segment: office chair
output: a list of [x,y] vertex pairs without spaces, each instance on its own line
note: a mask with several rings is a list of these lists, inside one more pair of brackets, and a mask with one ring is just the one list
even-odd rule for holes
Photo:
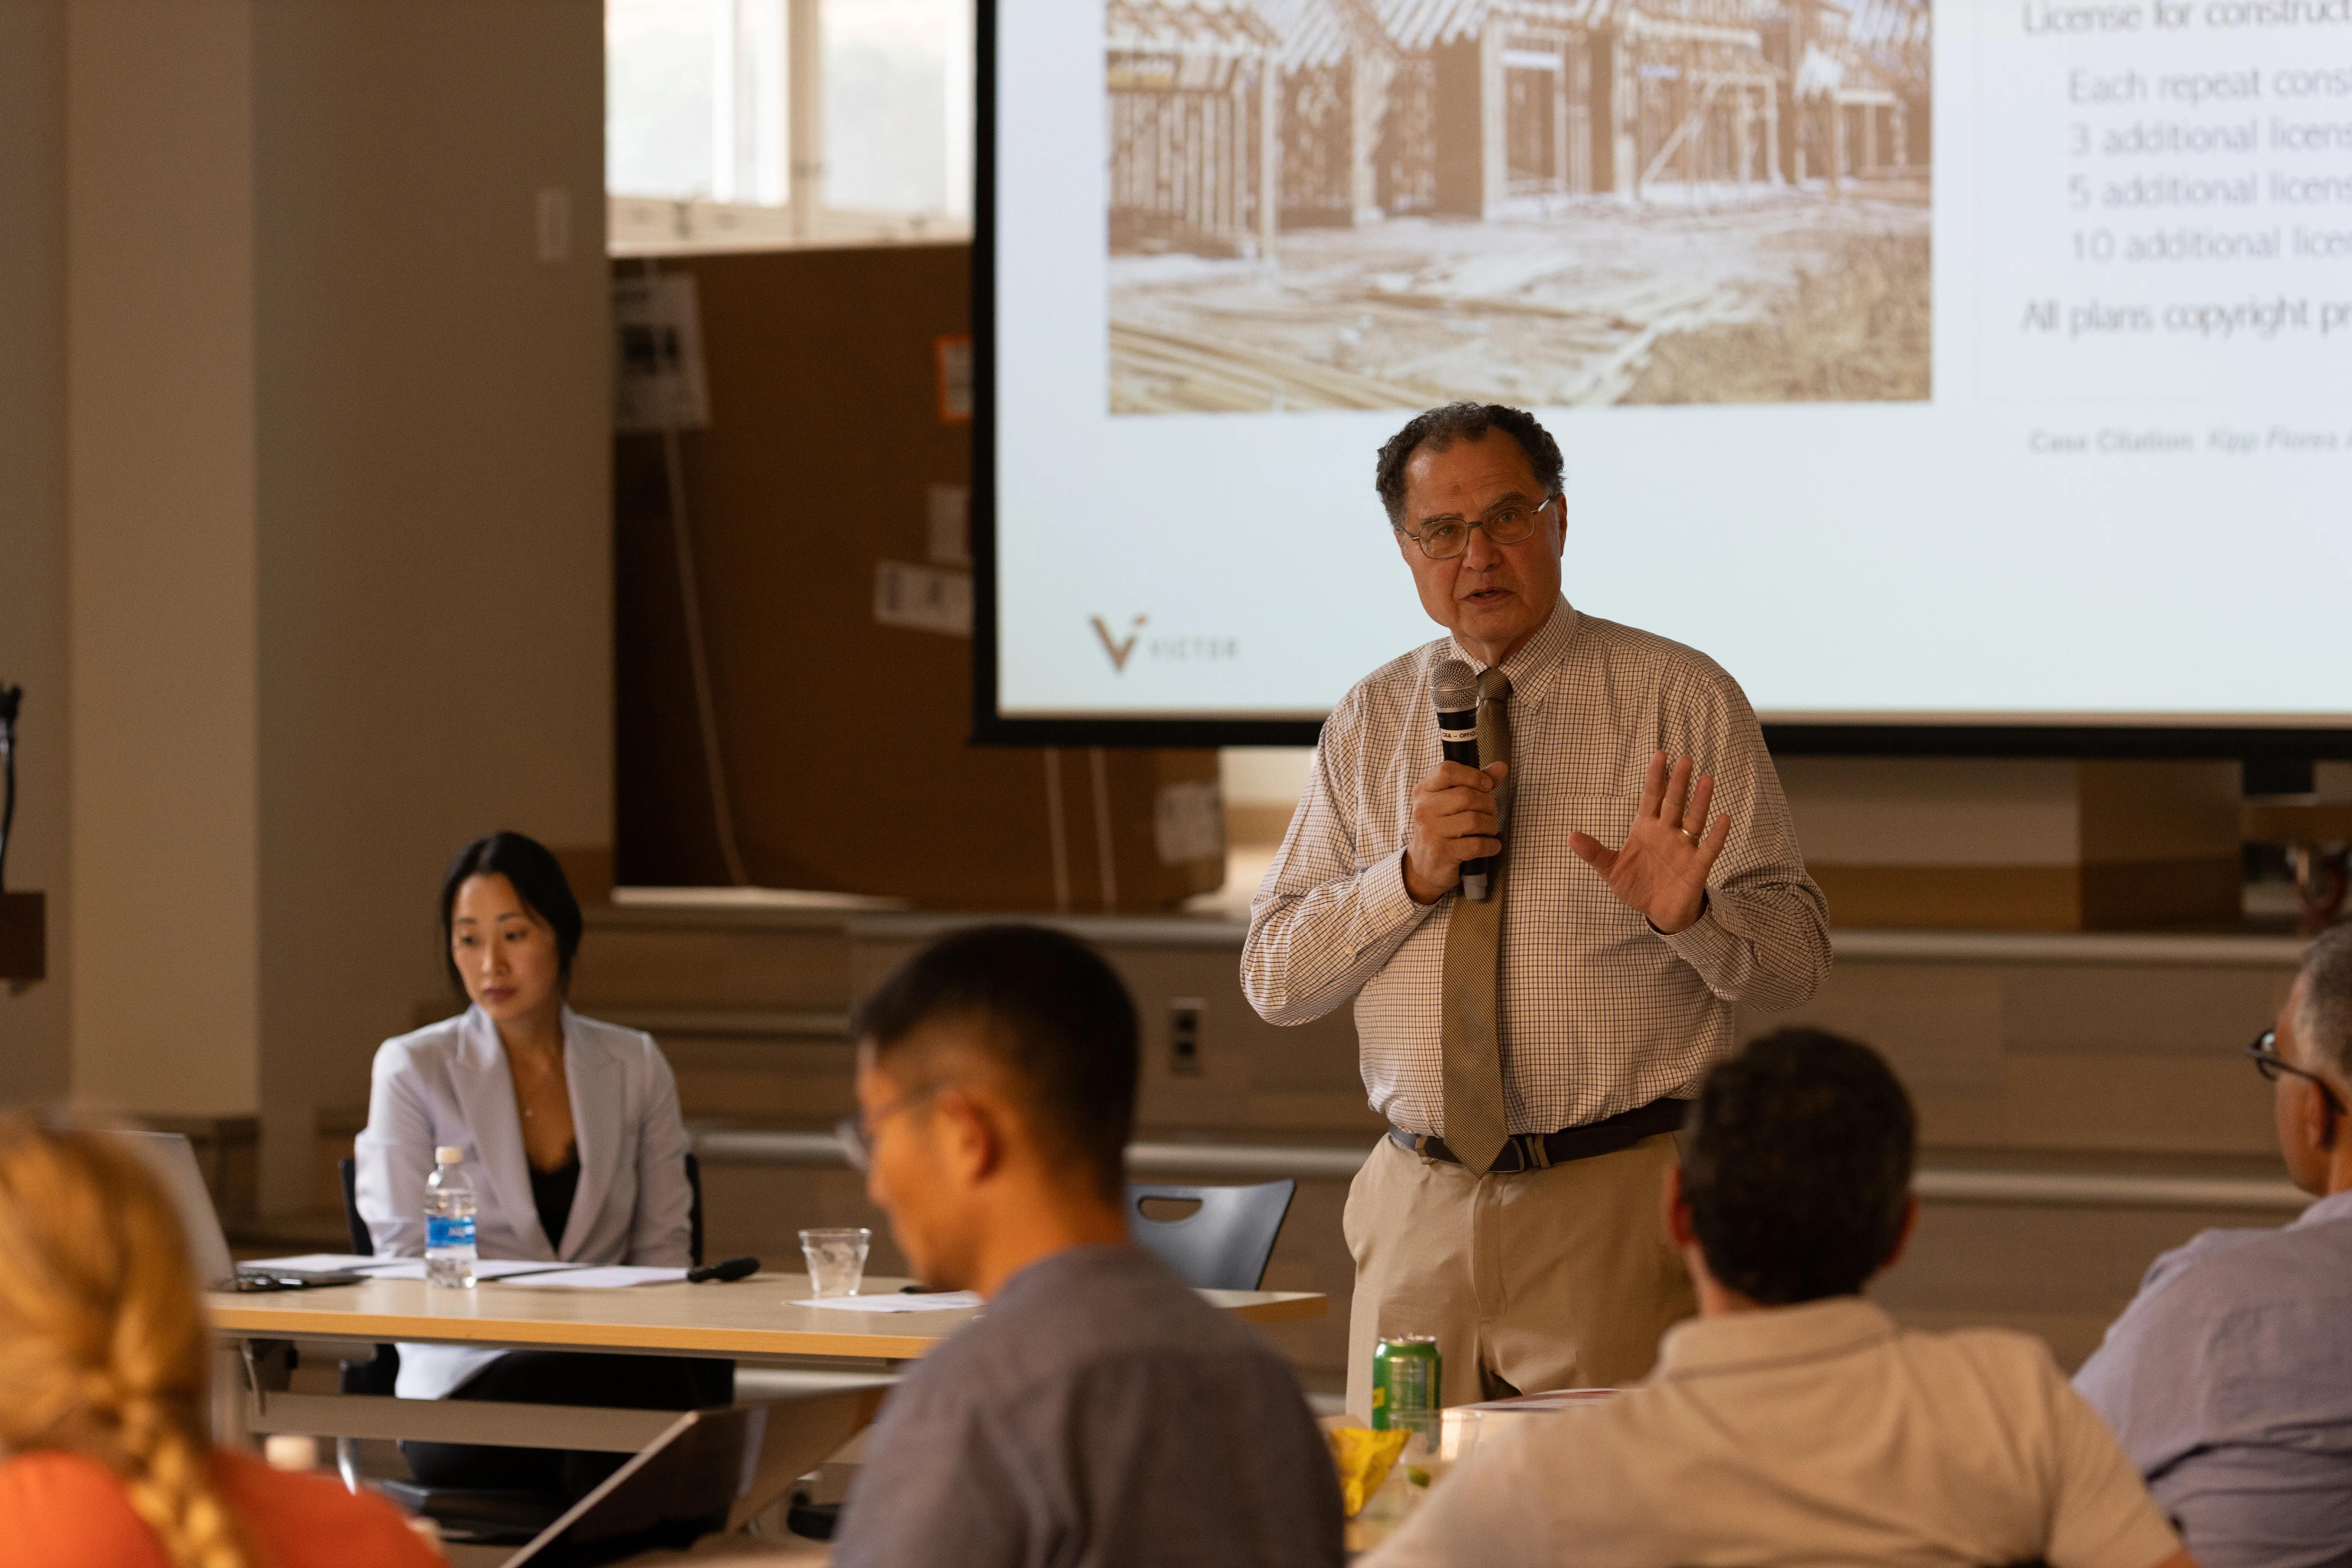
[[[1222,1186],[1186,1184],[1129,1184],[1127,1189],[1129,1226],[1133,1238],[1189,1284],[1199,1289],[1253,1290],[1258,1289],[1297,1184],[1287,1179],[1256,1185]],[[1143,1213],[1143,1202],[1155,1199],[1198,1202],[1199,1209],[1179,1220],[1158,1220]]]
[[[698,1405],[708,1408],[730,1405],[734,1403],[734,1361],[698,1358],[691,1363],[688,1370]],[[690,1150],[685,1156],[685,1167],[690,1191],[689,1230],[689,1263],[698,1267],[705,1262],[705,1230],[702,1178],[698,1156]]]
[[[518,1489],[458,1489],[394,1479],[382,1482],[382,1490],[409,1513],[426,1515],[484,1542],[530,1539],[571,1505],[564,1494]],[[397,1346],[379,1343],[372,1361],[340,1363],[342,1394],[394,1395],[399,1367]],[[706,1406],[724,1406],[733,1402],[733,1362],[696,1360],[690,1369],[697,1401]],[[356,1206],[356,1160],[347,1157],[337,1163],[352,1253],[363,1257],[373,1257],[373,1238]],[[685,1165],[690,1191],[689,1228],[690,1262],[703,1262],[703,1198],[698,1159],[688,1152]],[[336,1467],[349,1491],[360,1491],[357,1439],[336,1438]]]
[[[394,1395],[399,1367],[398,1347],[390,1343],[378,1343],[371,1361],[341,1361],[339,1387],[344,1394]],[[337,1163],[351,1251],[356,1257],[373,1257],[372,1235],[357,1210],[355,1190],[356,1161],[347,1156]],[[336,1467],[349,1491],[359,1493],[362,1484],[357,1463],[357,1439],[338,1436],[335,1440]]]

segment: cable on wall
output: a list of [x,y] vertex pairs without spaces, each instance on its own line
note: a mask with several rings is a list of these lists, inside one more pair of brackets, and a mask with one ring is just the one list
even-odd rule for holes
[[1047,747],[1043,750],[1051,859],[1055,910],[1066,914],[1071,911],[1072,902],[1069,859],[1058,748]]
[[[752,883],[740,856],[727,784],[703,630],[681,446],[673,411],[665,405],[661,432],[670,520],[700,742],[719,848],[731,885],[749,886]],[[643,261],[647,279],[658,276],[658,261],[650,256]]]
[[1107,754],[1102,747],[1090,748],[1090,757],[1102,903],[1104,913],[1115,913],[1117,907],[1117,890],[1112,835],[1112,820],[1107,773]]

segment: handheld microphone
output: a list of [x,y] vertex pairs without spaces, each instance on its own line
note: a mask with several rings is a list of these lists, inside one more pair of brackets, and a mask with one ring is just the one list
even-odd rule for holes
[[[1476,722],[1477,689],[1475,674],[1465,661],[1451,658],[1438,663],[1432,670],[1430,687],[1444,760],[1476,769],[1480,767]],[[1462,896],[1474,901],[1483,901],[1489,896],[1491,867],[1490,858],[1483,857],[1462,863]]]
[[690,1269],[685,1277],[688,1282],[730,1282],[750,1277],[757,1272],[761,1266],[759,1258],[749,1257],[740,1257]]

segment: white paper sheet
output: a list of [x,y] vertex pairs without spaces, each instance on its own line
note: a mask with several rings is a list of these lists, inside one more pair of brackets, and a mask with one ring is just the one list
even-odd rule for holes
[[315,1253],[252,1260],[238,1266],[244,1268],[315,1272],[365,1269],[389,1260],[364,1256]]
[[503,1279],[524,1276],[535,1277],[578,1270],[579,1265],[528,1260],[481,1259],[474,1265],[477,1279]]
[[[533,1260],[478,1259],[473,1267],[477,1281],[500,1280],[573,1270],[572,1265]],[[419,1258],[399,1258],[378,1261],[362,1270],[374,1279],[422,1279],[425,1278],[425,1260]]]
[[893,1313],[972,1309],[983,1305],[982,1299],[971,1291],[905,1294],[898,1293],[820,1298],[792,1301],[793,1305],[831,1310],[874,1313]]
[[510,1281],[520,1286],[589,1289],[614,1289],[656,1283],[674,1283],[683,1281],[688,1271],[685,1268],[613,1266],[565,1269],[561,1272],[534,1274]]
[[[425,1259],[415,1258],[388,1258],[320,1253],[256,1260],[240,1267],[316,1272],[343,1270],[362,1273],[375,1279],[425,1279]],[[493,1279],[576,1268],[574,1265],[537,1260],[479,1259],[474,1266],[477,1279]]]

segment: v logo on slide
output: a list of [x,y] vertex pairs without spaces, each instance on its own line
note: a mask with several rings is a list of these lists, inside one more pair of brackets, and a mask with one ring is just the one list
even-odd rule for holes
[[1123,640],[1116,640],[1105,618],[1098,615],[1091,617],[1092,625],[1117,672],[1122,672],[1139,641],[1140,626],[1146,624],[1148,616],[1140,615],[1134,616],[1129,624],[1128,634]]

